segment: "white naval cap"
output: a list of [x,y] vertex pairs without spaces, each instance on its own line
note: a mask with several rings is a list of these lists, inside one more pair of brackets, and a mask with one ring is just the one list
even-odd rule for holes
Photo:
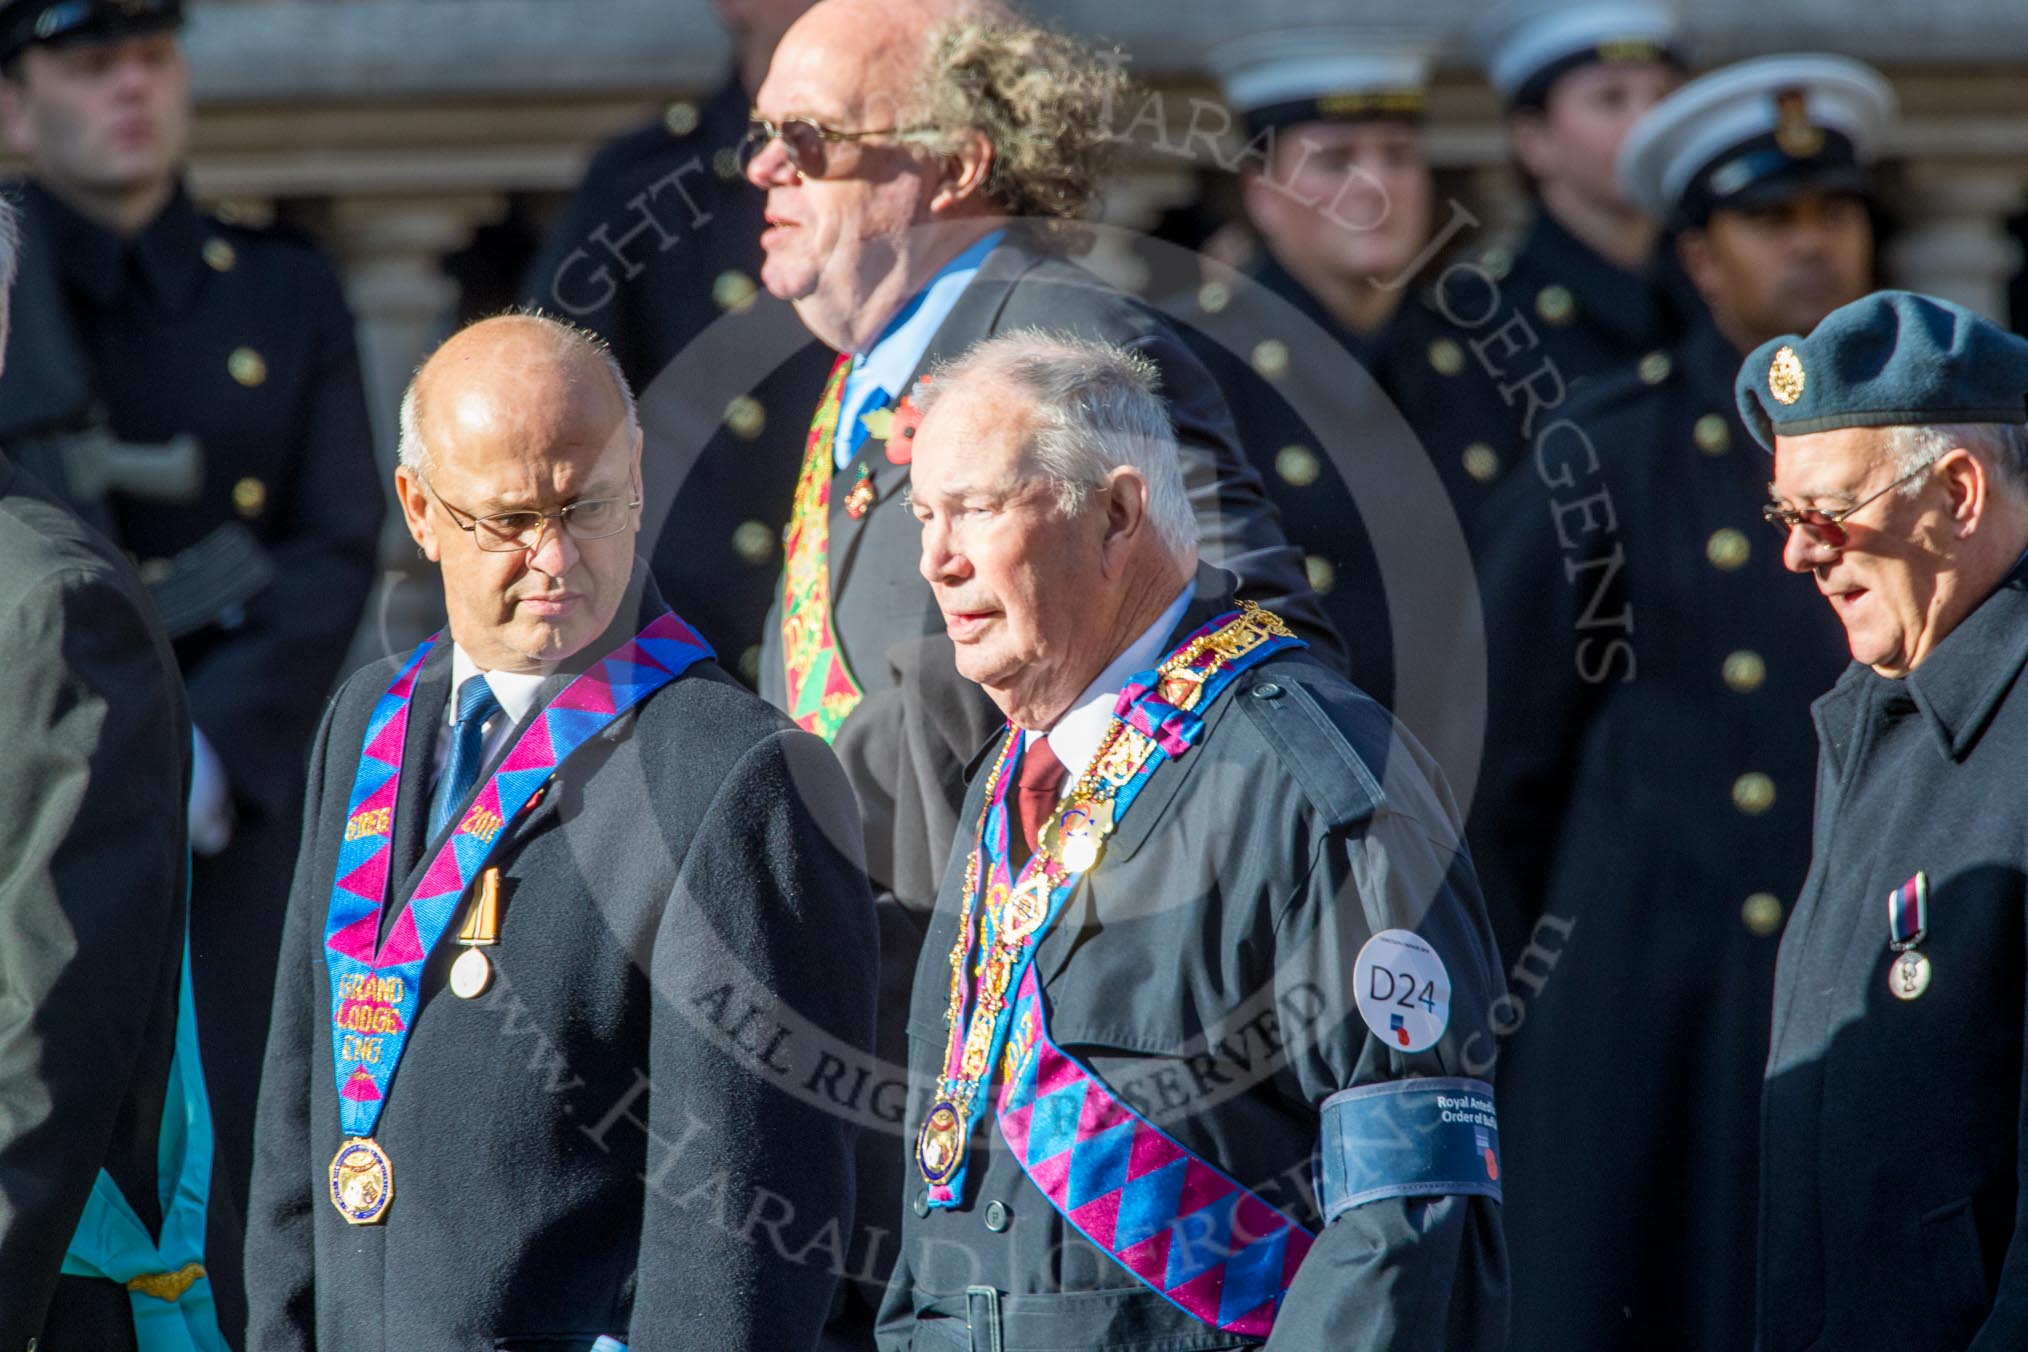
[[1209,65],[1222,84],[1228,103],[1244,116],[1252,132],[1304,122],[1357,120],[1380,117],[1415,119],[1422,115],[1431,62],[1430,43],[1401,30],[1361,26],[1317,26],[1254,34],[1223,44],[1209,54]]
[[1827,53],[1761,57],[1725,67],[1692,81],[1650,109],[1627,136],[1618,161],[1618,178],[1631,203],[1674,225],[1701,225],[1715,208],[1771,204],[1806,188],[1864,192],[1870,187],[1867,172],[1898,106],[1893,88],[1880,73],[1860,61]]
[[1580,66],[1601,62],[1663,62],[1680,65],[1679,28],[1673,9],[1663,0],[1516,0],[1491,6],[1471,27],[1471,45],[1490,82],[1508,106],[1539,105],[1558,76]]

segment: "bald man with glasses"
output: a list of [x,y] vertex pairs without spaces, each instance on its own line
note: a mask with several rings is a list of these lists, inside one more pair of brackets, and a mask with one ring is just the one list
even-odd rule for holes
[[305,844],[289,905],[260,1109],[247,1268],[254,1348],[359,1352],[472,1347],[549,1352],[812,1348],[839,1278],[817,1236],[851,1228],[853,1120],[790,1094],[817,1054],[860,1055],[871,1041],[875,938],[850,790],[829,750],[718,670],[709,647],[665,605],[636,555],[642,439],[631,396],[609,351],[583,331],[536,315],[488,319],[451,338],[420,370],[403,403],[398,497],[412,537],[442,575],[448,631],[360,672],[339,691],[312,750]]

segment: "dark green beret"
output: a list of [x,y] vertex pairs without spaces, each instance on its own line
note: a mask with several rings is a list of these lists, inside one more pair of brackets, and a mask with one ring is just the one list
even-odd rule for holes
[[1735,385],[1736,400],[1744,424],[1759,443],[1772,454],[1776,435],[1797,436],[1851,427],[1969,423],[2028,424],[2028,343],[1966,308],[1949,301],[1904,291],[1881,291],[1845,305],[1824,318],[1807,338],[1791,334],[1764,343],[1745,359]]

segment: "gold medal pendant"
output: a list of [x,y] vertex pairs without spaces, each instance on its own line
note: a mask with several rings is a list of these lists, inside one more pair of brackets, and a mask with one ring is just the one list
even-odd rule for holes
[[948,1181],[955,1173],[962,1156],[963,1119],[955,1103],[946,1099],[937,1102],[926,1115],[919,1133],[916,1152],[919,1166],[925,1180],[932,1185],[940,1185]]
[[394,1194],[390,1160],[385,1150],[371,1138],[352,1138],[343,1143],[332,1160],[329,1172],[329,1190],[333,1204],[351,1225],[377,1225],[384,1219]]
[[1113,830],[1115,819],[1114,801],[1109,797],[1093,799],[1080,796],[1073,799],[1044,830],[1042,843],[1045,850],[1061,862],[1069,873],[1085,873],[1096,866],[1106,839]]

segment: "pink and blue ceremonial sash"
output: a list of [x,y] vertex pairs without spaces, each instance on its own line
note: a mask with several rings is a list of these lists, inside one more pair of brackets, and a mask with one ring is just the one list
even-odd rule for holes
[[[1065,1220],[1144,1284],[1199,1320],[1236,1335],[1264,1337],[1313,1238],[1301,1225],[1166,1134],[1122,1101],[1103,1081],[1049,1039],[1045,1002],[1033,957],[1085,874],[1066,869],[1049,894],[1044,918],[1027,938],[1010,978],[1017,996],[998,1014],[988,1064],[1002,1070],[996,1113],[1000,1134],[1027,1176]],[[1205,714],[1237,677],[1269,656],[1304,644],[1291,636],[1274,636],[1183,681],[1158,669],[1137,674],[1119,695],[1113,717],[1148,741],[1145,758],[1112,796],[1112,822],[1121,820],[1161,764],[1185,755],[1204,733]],[[1017,781],[1022,732],[1010,727],[1005,766],[986,807],[976,861],[985,894],[1014,889],[1037,872],[1042,855],[1031,857],[1017,880],[1009,870],[1009,787]],[[962,1201],[965,1169],[961,1164],[944,1185],[930,1187],[930,1207],[953,1208]],[[982,907],[976,952],[990,952],[1004,910]],[[1238,611],[1212,620],[1178,647],[1179,653],[1234,622]],[[984,1111],[984,1094],[971,1103],[965,1138]],[[965,970],[976,966],[970,933],[963,938]],[[954,1040],[944,1086],[958,1074]]]
[[420,1003],[420,975],[427,957],[448,927],[470,882],[479,875],[505,828],[574,751],[696,662],[712,656],[712,649],[680,619],[666,611],[569,683],[526,727],[430,860],[415,891],[381,943],[380,934],[390,880],[392,833],[414,687],[419,669],[441,635],[425,640],[401,670],[369,718],[351,794],[329,907],[324,943],[331,984],[333,1054],[342,1127],[348,1137],[371,1137]]

